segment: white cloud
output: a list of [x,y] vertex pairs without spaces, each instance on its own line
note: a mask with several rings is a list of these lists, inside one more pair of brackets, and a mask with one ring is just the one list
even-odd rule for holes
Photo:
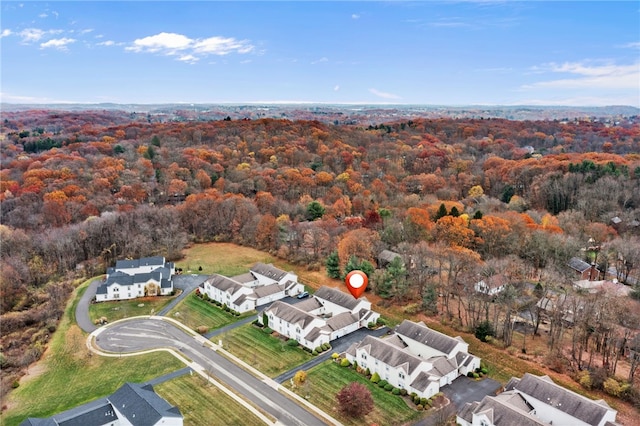
[[401,97],[397,95],[385,92],[380,91],[374,88],[370,88],[372,89],[369,89],[369,92],[379,97],[386,99],[401,99]]
[[353,19],[359,19],[360,17],[360,15],[358,14],[352,14],[351,17]]
[[67,45],[74,43],[77,40],[70,38],[63,38],[59,39],[52,39],[46,42],[40,44],[40,48],[43,49],[48,48],[52,48],[60,50],[67,50]]
[[339,91],[340,90],[340,86],[339,85],[335,85],[333,90],[335,91]]
[[556,73],[569,74],[571,77],[538,82],[528,85],[522,87],[526,89],[548,88],[561,89],[587,89],[591,90],[596,89],[640,89],[640,62],[634,64],[626,65],[605,64],[603,65],[591,65],[580,63],[568,63],[558,64],[553,63],[546,66],[547,70]]
[[38,15],[39,18],[43,18],[43,19],[47,17],[48,16],[47,13],[40,13],[42,14]]
[[111,40],[108,40],[103,42],[97,43],[98,46],[111,46],[115,45],[115,42]]
[[42,30],[34,28],[27,28],[29,29],[22,30],[19,34],[20,37],[22,37],[22,41],[26,43],[35,42],[39,41],[43,37],[46,35],[46,32]]
[[198,61],[201,57],[211,55],[226,55],[232,53],[246,54],[254,51],[254,46],[246,41],[216,36],[204,39],[192,39],[182,34],[162,32],[158,34],[135,40],[132,45],[125,48],[128,51],[139,53],[158,53],[169,56],[178,55],[178,60],[191,63]]
[[621,46],[624,48],[640,49],[640,42],[631,42],[623,45]]
[[313,65],[320,63],[328,62],[330,60],[326,57],[323,57],[315,61],[311,62],[311,64],[315,64]]
[[13,34],[11,30],[9,29],[4,29],[0,34],[0,38],[6,37],[11,35],[12,34]]

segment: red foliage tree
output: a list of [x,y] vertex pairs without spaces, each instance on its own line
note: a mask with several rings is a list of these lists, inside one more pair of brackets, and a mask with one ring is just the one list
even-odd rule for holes
[[365,415],[373,409],[374,405],[371,393],[365,385],[357,382],[352,382],[341,389],[336,396],[339,406],[340,412],[351,417],[359,418]]

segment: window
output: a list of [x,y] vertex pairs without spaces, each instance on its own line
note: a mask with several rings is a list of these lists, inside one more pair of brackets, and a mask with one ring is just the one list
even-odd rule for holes
[[399,374],[399,378],[402,379],[406,378],[405,377],[404,373],[400,372]]

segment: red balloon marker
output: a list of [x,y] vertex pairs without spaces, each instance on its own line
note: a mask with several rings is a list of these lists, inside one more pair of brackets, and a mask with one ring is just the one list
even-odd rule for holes
[[368,279],[367,275],[363,272],[359,270],[353,270],[347,274],[345,279],[345,283],[351,294],[356,298],[358,298],[362,295],[366,288],[368,283]]

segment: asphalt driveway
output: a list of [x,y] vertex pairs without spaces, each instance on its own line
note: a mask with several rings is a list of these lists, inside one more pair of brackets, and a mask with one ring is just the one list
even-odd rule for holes
[[497,391],[503,386],[495,380],[489,378],[485,378],[479,381],[473,380],[465,376],[460,376],[449,385],[443,387],[441,390],[456,408],[460,410],[467,402],[480,401],[487,395],[496,395]]

